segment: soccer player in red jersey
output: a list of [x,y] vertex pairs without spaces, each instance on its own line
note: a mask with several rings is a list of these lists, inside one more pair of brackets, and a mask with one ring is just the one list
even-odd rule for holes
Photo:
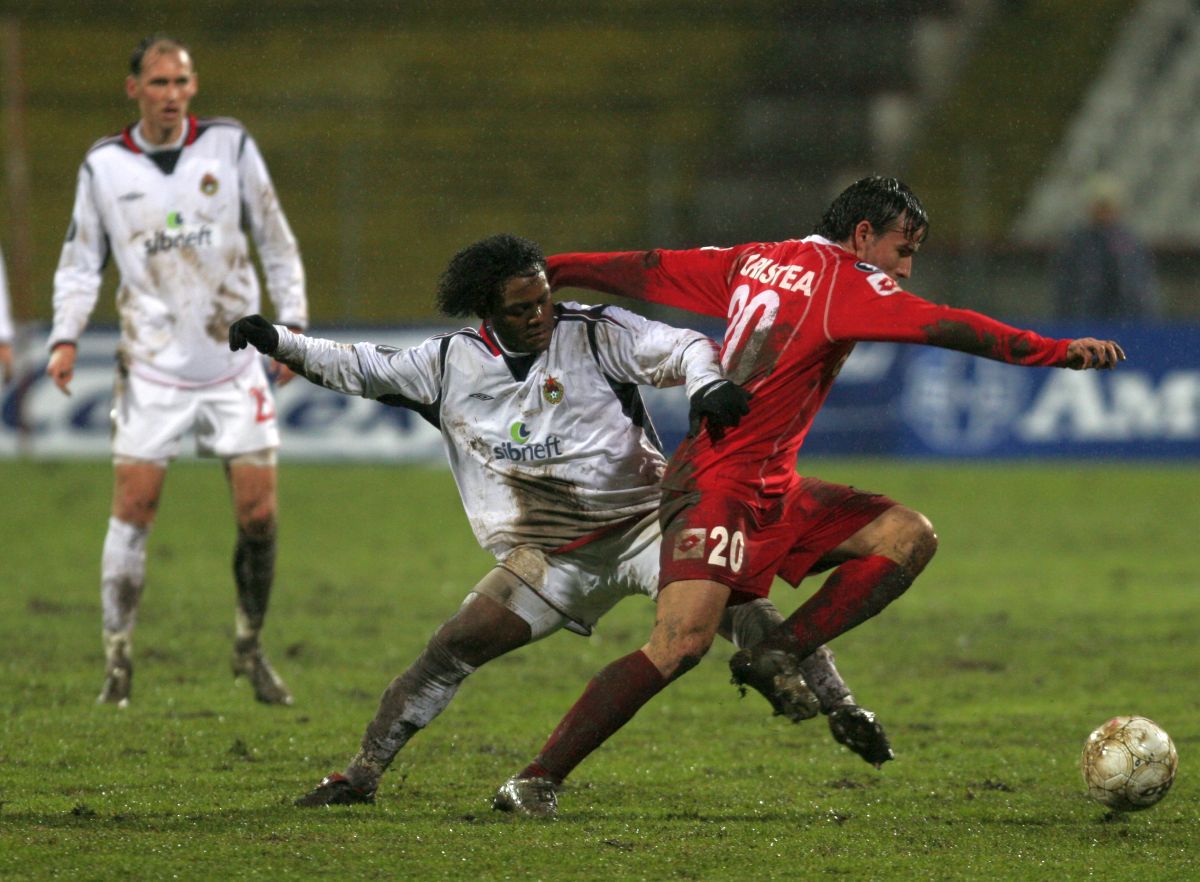
[[833,569],[821,587],[752,651],[741,651],[730,661],[736,681],[751,683],[777,674],[790,654],[799,658],[878,613],[907,589],[936,552],[937,536],[925,516],[886,497],[796,474],[797,454],[844,361],[859,340],[929,344],[1019,365],[1088,369],[1110,369],[1126,356],[1115,341],[1050,339],[971,311],[933,304],[900,288],[929,229],[925,209],[907,186],[894,178],[868,177],[852,185],[834,200],[811,237],[781,242],[689,250],[555,255],[548,262],[552,287],[581,287],[727,318],[721,361],[726,374],[750,398],[748,414],[725,432],[701,431],[688,438],[673,455],[663,482],[661,568],[656,622],[645,646],[603,668],[559,724],[535,761],[502,785],[493,804],[499,809],[540,816],[553,814],[554,787],[666,685],[696,665],[709,648],[725,608],[766,596],[775,575],[796,586],[807,574]]

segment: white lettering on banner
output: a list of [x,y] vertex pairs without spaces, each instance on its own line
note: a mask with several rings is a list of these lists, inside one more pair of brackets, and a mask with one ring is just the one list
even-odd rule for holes
[[[895,435],[880,438],[878,450],[941,456],[1087,456],[1098,449],[1123,456],[1200,457],[1200,372],[1176,337],[1162,337],[1160,346],[1173,353],[1167,363],[1161,357],[1136,370],[1125,364],[1116,372],[1029,370],[941,349],[862,342],[849,359],[809,442],[820,441],[834,429],[839,447],[829,452],[845,453],[842,439],[854,424]],[[110,457],[109,414],[118,335],[112,330],[90,330],[81,339],[71,397],[63,396],[46,376],[45,327],[30,324],[17,327],[15,379],[0,389],[0,457]],[[274,391],[284,460],[357,460],[442,463],[445,459],[441,433],[412,411],[331,392],[299,379]],[[753,354],[754,338],[768,328],[780,301],[774,289],[750,297],[751,285],[743,285],[730,305],[729,341]],[[680,388],[644,390],[645,399],[664,440],[671,448],[686,432],[688,403]],[[328,334],[344,340],[365,338],[399,348],[415,345],[440,329],[351,330]],[[1155,349],[1161,338],[1147,335],[1143,349]],[[183,457],[194,456],[190,439],[183,442]]]
[[900,398],[901,413],[914,434],[932,449],[940,453],[983,453],[1002,445],[1008,440],[1013,423],[1021,414],[1032,378],[1031,374],[1002,363],[976,358],[957,352],[941,349],[924,349],[912,355],[904,373],[904,383]]
[[[118,335],[110,331],[90,331],[79,340],[79,355],[69,397],[62,394],[45,375],[45,330],[27,331],[17,343],[17,380],[0,389],[4,422],[0,424],[0,456],[108,458],[111,454],[111,399]],[[275,390],[277,418],[283,438],[281,456],[287,459],[342,459],[444,462],[443,442],[439,431],[411,411],[356,397],[340,395],[299,379]],[[375,339],[402,348],[415,345],[437,330],[379,331]],[[182,445],[182,457],[192,458],[194,445],[186,438]]]
[[[1156,389],[1152,376],[1135,372],[1107,375],[1091,372],[1055,371],[1045,382],[1031,406],[1014,427],[1018,437],[1028,442],[1051,443],[1067,440],[1074,441],[1110,442],[1142,439],[1193,440],[1200,438],[1200,371],[1176,371],[1164,374]],[[1105,384],[1110,394],[1105,396]]]

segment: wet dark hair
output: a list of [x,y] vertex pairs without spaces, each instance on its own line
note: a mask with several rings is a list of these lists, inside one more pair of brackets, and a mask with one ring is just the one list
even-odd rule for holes
[[157,32],[142,39],[135,48],[130,57],[130,71],[133,76],[140,76],[146,54],[152,49],[160,49],[164,51],[185,51],[190,55],[190,48],[181,41],[165,33]]
[[870,176],[859,180],[842,192],[828,208],[813,232],[835,242],[844,242],[852,237],[854,229],[861,220],[868,220],[878,235],[886,231],[903,216],[902,233],[923,243],[928,234],[929,221],[924,208],[918,198],[907,185],[893,177]]
[[468,245],[452,257],[439,279],[436,298],[439,310],[446,316],[464,316],[473,314],[482,318],[490,317],[499,309],[507,283],[515,277],[531,277],[546,269],[546,258],[539,245],[531,240],[505,233],[492,236]]

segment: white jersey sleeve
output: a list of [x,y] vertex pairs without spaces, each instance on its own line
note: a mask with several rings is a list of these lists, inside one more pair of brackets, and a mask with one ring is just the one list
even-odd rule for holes
[[244,212],[262,263],[269,297],[274,305],[276,320],[282,324],[303,329],[309,324],[305,288],[305,276],[298,245],[280,204],[264,160],[253,138],[246,134],[238,164]]
[[723,378],[719,363],[719,349],[714,341],[697,331],[678,328],[648,319],[621,307],[607,306],[602,313],[609,321],[595,324],[596,357],[605,373],[622,382],[668,387],[686,383],[688,396],[706,385]]
[[6,271],[2,252],[0,252],[0,344],[11,343],[14,337],[14,329],[11,314],[11,310]]
[[82,333],[95,306],[101,283],[101,274],[109,253],[108,241],[94,197],[92,170],[85,161],[79,169],[73,210],[54,280],[53,309],[53,324],[49,339],[50,345],[60,342],[75,342]]
[[[487,326],[437,335],[410,349],[399,350],[367,343],[348,345],[296,335],[277,325],[281,341],[273,355],[316,384],[341,392],[410,408],[439,428],[467,516],[481,547],[499,556],[524,543],[551,550],[656,510],[665,461],[637,387],[652,382],[668,385],[682,381],[694,352],[707,352],[703,337],[634,319],[624,328],[603,310],[561,305],[549,349],[534,356],[508,356]],[[712,356],[706,356],[707,371],[714,371]],[[643,334],[644,349],[639,351],[636,335]]]
[[274,357],[314,383],[341,393],[376,399],[395,397],[410,405],[430,405],[437,401],[440,393],[439,338],[432,338],[415,347],[402,349],[370,343],[344,344],[291,332],[287,327],[276,325],[280,338]]

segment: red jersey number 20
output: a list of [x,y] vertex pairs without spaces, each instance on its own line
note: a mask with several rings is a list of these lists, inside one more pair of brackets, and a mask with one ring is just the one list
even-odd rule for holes
[[744,284],[735,289],[729,305],[728,326],[721,355],[722,365],[727,377],[735,382],[744,382],[753,372],[763,345],[779,311],[780,303],[779,294],[774,290],[766,289],[750,297],[751,286]]

